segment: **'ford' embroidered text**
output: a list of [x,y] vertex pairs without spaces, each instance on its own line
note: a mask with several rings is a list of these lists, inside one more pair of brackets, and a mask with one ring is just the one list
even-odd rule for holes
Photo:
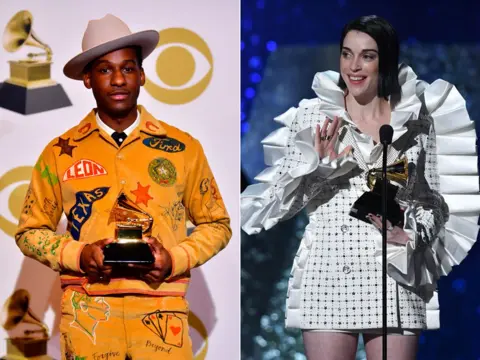
[[185,150],[185,144],[173,138],[166,137],[162,138],[150,137],[143,140],[143,144],[150,148],[166,152],[172,153],[181,152]]

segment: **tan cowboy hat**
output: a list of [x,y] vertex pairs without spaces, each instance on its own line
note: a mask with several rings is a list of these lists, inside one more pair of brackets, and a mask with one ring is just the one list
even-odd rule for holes
[[108,13],[106,16],[100,19],[89,21],[87,28],[85,31],[82,42],[82,52],[69,61],[65,66],[63,70],[65,75],[70,78],[77,80],[82,80],[84,68],[92,61],[112,51],[131,46],[141,46],[143,59],[150,55],[157,46],[159,39],[159,33],[154,30],[150,30],[132,33],[128,26],[120,19]]

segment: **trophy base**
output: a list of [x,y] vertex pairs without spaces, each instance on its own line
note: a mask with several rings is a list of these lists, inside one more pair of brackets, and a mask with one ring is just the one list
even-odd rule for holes
[[[354,203],[350,211],[349,215],[360,220],[365,222],[371,224],[367,217],[368,214],[382,214],[382,196],[376,193],[372,192],[366,192]],[[403,213],[398,203],[393,199],[388,199],[387,206],[387,218],[393,226],[398,225],[403,222]]]
[[118,243],[112,243],[107,245],[103,250],[104,256],[104,264],[109,265],[121,265],[134,264],[149,265],[153,264],[155,260],[148,244],[142,241],[134,241],[136,242]]
[[72,104],[62,86],[58,84],[34,88],[29,88],[9,83],[10,82],[0,83],[0,107],[25,115],[33,114],[71,106]]
[[52,358],[47,355],[47,343],[49,339],[41,338],[38,339],[32,338],[17,337],[19,338],[10,338],[6,339],[7,345],[7,355],[3,356],[2,359],[9,360],[52,360]]

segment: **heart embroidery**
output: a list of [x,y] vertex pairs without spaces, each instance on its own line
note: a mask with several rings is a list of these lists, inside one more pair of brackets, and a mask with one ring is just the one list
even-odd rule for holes
[[170,329],[175,336],[181,331],[181,327],[170,326]]

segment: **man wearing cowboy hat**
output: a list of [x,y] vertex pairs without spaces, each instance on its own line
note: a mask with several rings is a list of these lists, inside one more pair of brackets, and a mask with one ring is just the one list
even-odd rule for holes
[[[76,80],[82,80],[86,88],[92,90],[97,106],[77,125],[48,144],[37,161],[25,202],[16,236],[17,244],[24,254],[41,262],[59,272],[64,293],[62,298],[61,341],[64,359],[164,359],[189,359],[193,358],[188,328],[188,305],[185,299],[191,269],[206,262],[226,246],[231,236],[230,220],[215,180],[199,141],[182,131],[156,119],[137,103],[140,87],[146,82],[141,63],[158,45],[158,31],[131,32],[126,24],[111,14],[101,19],[90,21],[83,37],[82,52],[67,63],[64,69],[65,75]],[[117,200],[122,193],[136,207],[153,218],[152,235],[146,238],[155,259],[152,266],[135,266],[119,271],[104,263],[104,247],[113,241],[116,225],[108,220]],[[68,232],[62,236],[55,232],[63,211],[68,217]],[[187,216],[197,228],[189,235],[185,232]]]

